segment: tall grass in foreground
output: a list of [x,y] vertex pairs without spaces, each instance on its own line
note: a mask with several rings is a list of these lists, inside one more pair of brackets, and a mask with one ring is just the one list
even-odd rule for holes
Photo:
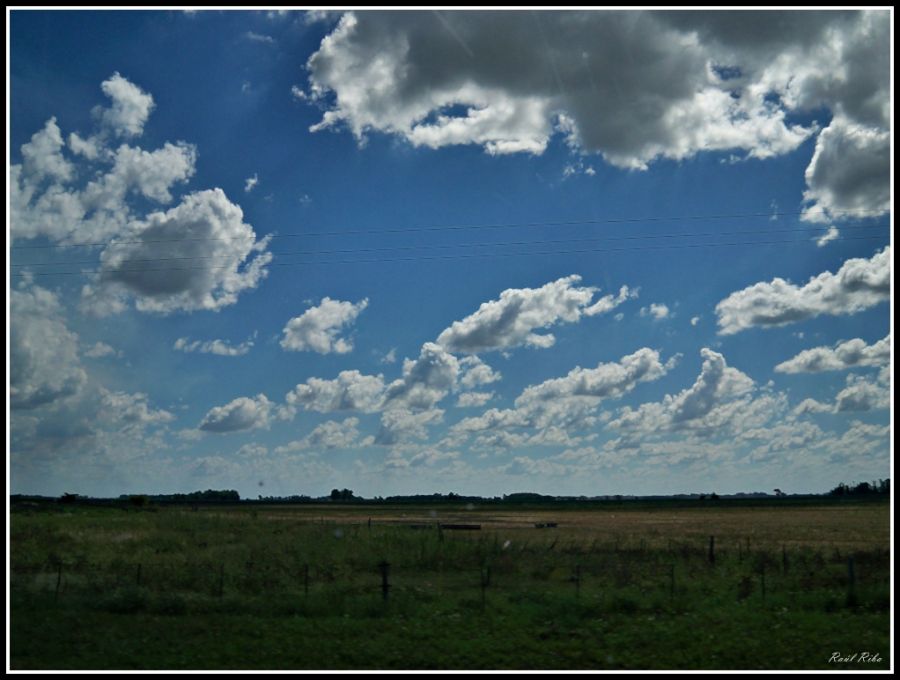
[[[258,659],[252,667],[427,667],[469,644],[459,638],[461,624],[484,634],[506,631],[494,647],[519,639],[518,649],[460,661],[458,667],[519,668],[531,656],[549,667],[612,667],[824,668],[835,644],[880,645],[881,657],[887,657],[890,563],[887,547],[874,545],[849,551],[825,545],[786,545],[776,535],[745,540],[716,539],[711,555],[708,537],[635,535],[611,540],[583,532],[525,529],[460,532],[396,525],[267,519],[265,512],[195,512],[171,507],[158,512],[79,508],[65,512],[15,513],[11,533],[11,587],[12,655],[28,667],[84,667],[49,641],[39,644],[49,621],[77,620],[99,650],[111,624],[144,638],[150,628],[167,640],[168,632],[200,622],[207,626],[236,618],[258,626],[332,630],[313,647],[320,656],[301,663],[288,653]],[[199,646],[193,665],[159,657],[134,667],[222,667],[224,650]],[[417,648],[394,659],[391,650],[412,635],[436,649],[432,661]],[[616,646],[615,640],[642,639],[650,629],[662,636],[640,653]],[[786,650],[789,640],[791,659],[755,659],[748,649]],[[366,631],[390,631],[382,649],[357,640]],[[389,591],[384,597],[381,564],[388,564]],[[762,638],[740,643],[748,626]],[[333,651],[352,638],[354,650]],[[702,650],[723,647],[711,659]],[[685,637],[685,625],[698,635]]]

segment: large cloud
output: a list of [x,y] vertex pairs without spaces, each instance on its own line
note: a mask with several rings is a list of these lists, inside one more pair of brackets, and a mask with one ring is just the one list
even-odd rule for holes
[[720,334],[729,335],[756,326],[779,326],[826,314],[836,315],[853,314],[888,300],[890,295],[890,246],[868,259],[856,258],[847,260],[835,275],[827,271],[811,279],[802,288],[778,277],[769,282],[761,282],[731,294],[716,306]]
[[[339,421],[327,421],[314,428],[307,436],[276,448],[274,453],[283,453],[293,451],[346,449],[358,446],[359,433],[357,428],[359,421],[355,416]],[[367,444],[370,440],[363,440],[362,445]]]
[[244,223],[241,209],[229,201],[221,189],[193,192],[166,211],[149,212],[174,201],[173,189],[194,176],[197,152],[192,145],[178,141],[150,151],[123,142],[113,149],[112,142],[118,137],[131,138],[140,136],[154,104],[151,96],[117,73],[100,86],[112,102],[109,108],[94,108],[98,131],[84,139],[76,133],[69,134],[70,157],[66,156],[62,133],[53,117],[21,147],[22,163],[10,167],[10,218],[12,239],[46,238],[57,245],[92,244],[101,247],[99,270],[84,290],[85,308],[100,315],[122,311],[133,297],[138,310],[166,313],[178,310],[217,309],[235,302],[240,291],[255,287],[266,274],[265,266],[271,259],[266,238],[258,242],[252,228]]
[[188,180],[195,172],[196,148],[184,142],[166,143],[160,149],[149,151],[123,143],[116,148],[111,147],[111,133],[128,137],[140,135],[152,105],[152,98],[117,74],[102,84],[102,90],[114,100],[110,108],[96,107],[93,113],[103,123],[99,131],[85,139],[74,133],[69,134],[68,148],[77,158],[66,158],[61,130],[53,117],[21,149],[23,163],[11,165],[11,232],[14,238],[32,238],[44,236],[60,244],[103,241],[124,231],[135,215],[129,197],[135,193],[155,203],[170,203],[172,187]]
[[455,387],[460,370],[459,360],[436,343],[425,343],[422,347],[418,358],[414,360],[408,359],[404,360],[402,377],[392,382],[386,390],[383,409],[403,409],[422,411],[431,409]]
[[164,409],[154,409],[149,403],[147,395],[142,393],[133,394],[125,392],[111,391],[101,387],[101,418],[114,424],[122,431],[139,431],[148,426],[170,422],[175,420],[175,416]]
[[459,386],[461,373],[466,380],[466,386],[473,386],[498,379],[488,366],[480,362],[465,362],[463,372],[460,360],[435,343],[424,343],[416,359],[404,359],[401,377],[387,383],[382,375],[365,375],[356,370],[343,371],[333,381],[314,377],[298,385],[285,396],[288,410],[300,408],[326,413],[341,411],[357,411],[368,413],[383,411],[402,411],[414,414],[433,410],[435,405]]
[[381,419],[381,427],[373,439],[375,444],[386,446],[391,446],[415,440],[427,439],[428,434],[427,427],[441,421],[443,417],[444,411],[440,409],[433,409],[414,412],[406,409],[396,408],[383,412]]
[[534,331],[562,322],[576,322],[583,316],[591,316],[609,311],[636,294],[623,285],[617,296],[607,295],[592,303],[596,288],[575,286],[582,278],[577,275],[571,275],[546,284],[539,288],[508,289],[502,292],[499,299],[483,303],[476,312],[460,321],[456,321],[439,335],[437,342],[451,352],[476,353],[515,347],[523,345],[544,348],[552,346],[556,340],[552,334],[539,334]]
[[111,107],[107,109],[97,108],[94,113],[119,136],[131,137],[140,135],[154,105],[152,96],[144,92],[117,72],[111,78],[101,84],[102,90],[112,101]]
[[260,394],[253,398],[241,397],[235,399],[224,406],[212,408],[206,415],[200,424],[198,429],[210,432],[222,433],[259,428],[267,428],[275,412],[275,406],[264,394]]
[[294,351],[314,351],[321,354],[336,353],[341,354],[351,352],[354,346],[351,341],[337,336],[341,330],[352,323],[368,304],[368,298],[356,303],[335,300],[325,297],[318,306],[306,310],[301,316],[293,318],[288,322],[283,330],[283,337],[280,344],[284,349]]
[[373,376],[365,375],[356,370],[347,370],[340,373],[337,378],[330,380],[313,377],[298,385],[286,395],[286,402],[290,408],[302,408],[323,413],[356,410],[369,413],[378,411],[382,403],[385,387],[384,379],[382,375]]
[[[334,92],[335,103],[314,130],[344,122],[361,139],[370,130],[399,134],[415,145],[437,147],[453,144],[481,144],[489,153],[542,152],[556,128],[565,130],[574,145],[602,153],[612,164],[642,168],[657,155],[683,159],[701,149],[742,147],[762,157],[792,149],[808,135],[808,131],[785,125],[783,110],[768,105],[762,96],[732,97],[710,69],[710,52],[687,31],[674,28],[651,13],[613,12],[509,12],[393,13],[347,13],[308,62],[312,99]],[[452,116],[451,107],[464,108],[464,113]]]
[[216,310],[235,303],[241,291],[254,288],[267,273],[265,266],[273,257],[266,250],[268,239],[257,241],[252,227],[244,222],[241,208],[230,202],[220,188],[190,194],[177,206],[165,212],[152,213],[145,221],[134,224],[132,233],[122,238],[113,239],[101,254],[101,268],[95,282],[83,288],[83,301],[88,309],[101,315],[121,311],[132,296],[138,310],[165,314],[177,311]]
[[864,340],[857,338],[839,343],[834,348],[826,347],[817,347],[805,350],[788,360],[776,365],[775,371],[785,373],[808,373],[841,370],[858,366],[879,366],[886,365],[890,360],[890,334],[884,338],[868,346]]
[[767,395],[753,398],[755,383],[750,377],[735,368],[728,366],[723,355],[707,348],[702,348],[703,362],[700,373],[692,386],[674,395],[666,395],[661,402],[648,402],[635,409],[625,406],[617,419],[610,421],[609,427],[619,430],[629,436],[645,436],[668,432],[686,431],[705,436],[723,436],[733,431],[740,432],[749,424],[760,425],[771,417],[780,400]]
[[838,117],[818,136],[815,152],[805,174],[808,189],[804,193],[804,199],[809,205],[802,216],[809,221],[824,222],[844,218],[863,218],[885,213],[890,209],[890,132],[888,128],[875,128],[853,123],[842,117]]
[[516,407],[532,408],[534,404],[555,402],[574,397],[583,397],[600,400],[620,397],[641,382],[656,380],[664,375],[671,366],[663,365],[660,361],[659,351],[643,348],[630,355],[623,356],[618,362],[600,363],[595,368],[585,369],[577,366],[564,377],[548,380],[540,384],[526,388],[516,400]]
[[886,210],[890,100],[890,14],[886,11],[856,12],[808,11],[648,12],[644,11],[486,12],[347,12],[308,61],[309,93],[293,88],[304,99],[327,107],[314,131],[344,125],[362,142],[371,131],[397,135],[414,145],[435,148],[457,144],[478,144],[490,153],[543,153],[553,133],[560,132],[579,150],[600,153],[610,164],[641,169],[658,157],[683,159],[701,151],[735,149],[760,159],[792,151],[817,131],[816,125],[789,124],[787,115],[827,107],[835,118],[818,141],[816,156],[808,171],[808,219],[838,211]]
[[796,406],[792,412],[794,416],[809,414],[857,412],[886,409],[890,407],[890,378],[888,368],[886,365],[874,378],[866,376],[851,374],[846,377],[846,386],[838,392],[833,403],[821,402],[815,399],[809,398],[805,399]]
[[487,445],[504,447],[552,442],[569,443],[568,432],[590,428],[599,422],[596,412],[600,403],[605,400],[618,398],[634,389],[639,383],[658,379],[667,373],[676,363],[674,358],[665,364],[661,363],[658,351],[643,347],[636,352],[622,357],[618,362],[600,363],[592,369],[575,368],[565,376],[527,387],[515,401],[515,409],[491,409],[478,416],[464,419],[453,427],[453,433],[462,436],[481,433],[480,443]]
[[86,382],[87,377],[78,360],[78,335],[68,329],[59,299],[50,291],[33,285],[10,291],[10,351],[9,360],[10,408],[15,409],[31,409],[75,395]]

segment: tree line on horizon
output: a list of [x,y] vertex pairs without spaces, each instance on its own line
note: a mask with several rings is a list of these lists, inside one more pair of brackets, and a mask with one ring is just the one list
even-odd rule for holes
[[[257,499],[241,498],[237,490],[200,490],[188,493],[160,494],[122,494],[117,498],[93,498],[75,493],[65,493],[56,499],[59,503],[92,502],[126,502],[139,507],[153,502],[162,503],[185,503],[190,504],[250,502],[267,503],[373,503],[496,502],[523,503],[546,503],[564,501],[576,501],[652,499],[666,499],[716,501],[723,497],[715,493],[703,493],[642,496],[630,495],[571,496],[549,495],[531,492],[519,492],[490,497],[476,496],[466,496],[450,492],[446,494],[439,493],[365,497],[355,495],[352,490],[334,488],[328,496],[313,497],[308,495],[266,496],[259,495]],[[827,492],[820,494],[793,494],[797,496],[856,497],[890,494],[890,478],[847,484],[842,482]],[[725,498],[786,498],[790,495],[777,488],[771,493],[760,492],[728,494]],[[10,500],[44,499],[48,497],[34,495],[12,494]]]

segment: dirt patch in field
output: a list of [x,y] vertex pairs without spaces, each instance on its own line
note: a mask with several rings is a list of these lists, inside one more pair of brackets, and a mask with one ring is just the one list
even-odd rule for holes
[[[682,541],[699,542],[714,536],[720,547],[751,546],[823,547],[830,546],[840,549],[863,549],[890,545],[889,507],[885,504],[855,506],[663,508],[659,509],[601,509],[577,510],[557,509],[501,510],[474,506],[458,508],[417,506],[407,507],[352,507],[310,506],[253,510],[259,520],[311,524],[332,524],[412,526],[447,524],[480,524],[482,532],[525,533],[536,538],[557,536],[566,540],[612,542],[620,545],[641,544],[648,547],[668,545]],[[556,523],[553,528],[538,528],[534,525]],[[232,517],[234,512],[247,513],[246,509],[222,513]]]

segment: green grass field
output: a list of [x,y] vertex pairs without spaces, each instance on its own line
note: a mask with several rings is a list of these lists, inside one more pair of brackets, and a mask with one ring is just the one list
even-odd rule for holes
[[[110,508],[54,505],[14,507],[11,515],[10,650],[12,669],[821,669],[884,670],[890,668],[890,599],[889,504],[881,502],[759,507],[695,507],[620,505],[607,508],[362,506],[258,506]],[[438,523],[479,523],[480,531],[438,530]],[[387,570],[388,592],[383,591],[383,570]],[[852,661],[831,661],[835,653]],[[556,528],[534,528],[555,521]]]

